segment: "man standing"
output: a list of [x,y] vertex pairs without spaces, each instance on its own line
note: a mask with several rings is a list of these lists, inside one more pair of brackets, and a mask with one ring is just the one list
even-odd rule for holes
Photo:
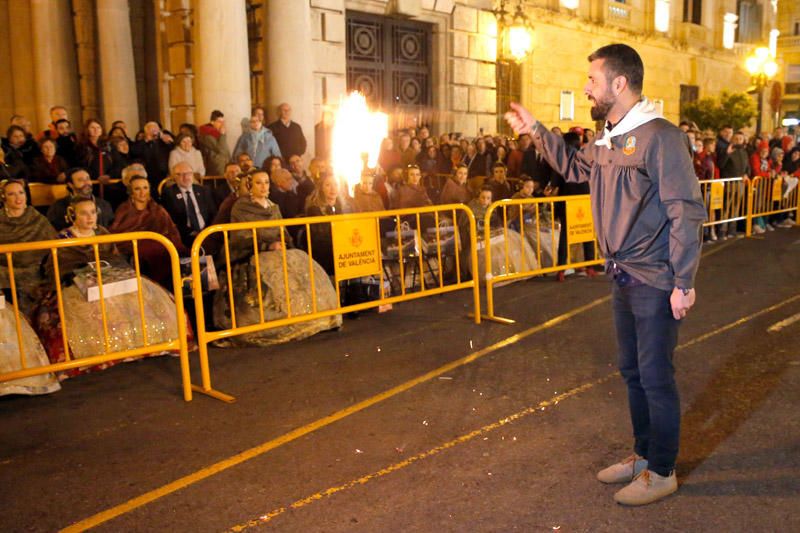
[[174,142],[170,134],[163,134],[158,123],[152,121],[145,124],[143,128],[144,138],[133,143],[130,148],[130,155],[133,160],[140,160],[144,165],[147,172],[151,193],[154,199],[158,200],[158,184],[169,175],[169,155],[173,147]]
[[216,205],[210,191],[201,185],[194,183],[194,171],[187,162],[179,162],[171,170],[171,176],[176,183],[163,189],[161,202],[175,223],[181,235],[182,242],[187,248],[191,248],[194,239],[199,232],[212,222],[216,213]]
[[729,145],[731,144],[734,133],[732,126],[728,125],[723,125],[720,129],[716,143],[717,166],[721,167],[723,154],[727,152]]
[[287,160],[294,155],[304,155],[307,148],[307,143],[300,125],[291,120],[291,108],[288,103],[283,103],[278,107],[279,119],[267,126],[276,139],[282,155]]
[[45,138],[54,138],[57,136],[56,125],[59,120],[68,119],[68,114],[66,108],[60,105],[57,105],[50,108],[49,112],[51,120],[46,129],[39,133],[36,140],[40,141]]
[[227,142],[225,120],[224,114],[218,110],[214,110],[211,114],[209,123],[200,126],[198,133],[198,139],[199,147],[203,155],[207,176],[220,176],[224,174],[226,164],[231,160],[231,155]]
[[568,149],[561,136],[552,134],[517,103],[505,117],[516,132],[541,136],[547,161],[569,181],[590,183],[593,216],[599,247],[606,259],[606,270],[613,275],[612,297],[619,351],[619,367],[627,386],[635,444],[632,456],[599,472],[597,478],[604,483],[630,483],[614,495],[618,504],[643,505],[660,499],[678,490],[674,469],[678,451],[680,423],[680,406],[672,361],[680,322],[695,302],[694,281],[700,258],[702,224],[706,213],[692,163],[685,148],[685,134],[658,114],[655,106],[642,96],[644,68],[639,54],[628,45],[614,44],[602,47],[589,56],[589,79],[583,91],[592,103],[591,118],[605,121],[605,130],[594,143],[581,150]]

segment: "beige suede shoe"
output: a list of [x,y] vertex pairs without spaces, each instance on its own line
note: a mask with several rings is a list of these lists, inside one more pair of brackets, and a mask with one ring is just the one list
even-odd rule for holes
[[640,456],[633,454],[620,462],[610,466],[600,471],[597,475],[597,479],[602,482],[607,484],[624,483],[629,483],[641,472],[646,469],[648,464],[646,460]]
[[615,501],[623,505],[636,506],[647,505],[663,498],[677,491],[678,486],[676,476],[674,470],[671,475],[666,477],[649,470],[644,470],[628,485],[616,493],[614,496]]

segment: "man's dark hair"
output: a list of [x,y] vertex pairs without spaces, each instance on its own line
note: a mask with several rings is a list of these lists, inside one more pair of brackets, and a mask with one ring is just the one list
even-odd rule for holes
[[8,127],[6,134],[6,138],[10,138],[12,134],[16,131],[17,131],[21,132],[24,136],[25,132],[24,129],[20,126],[16,125],[12,125]]
[[612,44],[600,48],[595,51],[588,57],[588,61],[591,62],[599,59],[603,59],[606,76],[609,81],[613,80],[616,76],[623,76],[627,79],[628,85],[632,91],[637,94],[641,94],[643,86],[644,68],[641,58],[637,52],[630,46],[623,44]]
[[688,121],[684,120],[682,120],[681,122],[680,120],[679,126],[690,126],[690,123]]
[[69,183],[73,183],[73,176],[78,172],[82,171],[87,172],[86,168],[80,167],[73,167],[66,170],[65,173],[66,182]]
[[62,123],[66,123],[71,126],[71,122],[67,119],[60,119],[56,121],[54,125],[57,126]]
[[210,118],[210,122],[213,122],[220,118],[224,118],[224,114],[219,110],[213,110],[211,113]]
[[729,124],[725,124],[721,126],[720,131],[726,129],[733,129],[733,127]]
[[579,150],[581,146],[581,142],[582,140],[580,135],[576,132],[571,132],[571,131],[564,134],[563,137],[565,144],[572,147],[577,150]]

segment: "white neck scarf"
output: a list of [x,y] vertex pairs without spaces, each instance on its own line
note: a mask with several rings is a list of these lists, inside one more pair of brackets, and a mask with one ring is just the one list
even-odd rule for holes
[[652,120],[662,117],[655,105],[646,98],[643,97],[624,117],[619,123],[609,131],[607,122],[604,129],[602,137],[595,140],[595,144],[599,146],[604,146],[610,149],[612,148],[611,141],[612,137],[616,137],[624,134]]

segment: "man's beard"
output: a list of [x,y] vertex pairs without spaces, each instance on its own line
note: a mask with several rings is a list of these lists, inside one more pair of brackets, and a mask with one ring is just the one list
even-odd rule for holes
[[593,99],[594,105],[590,110],[591,118],[596,121],[606,120],[608,113],[615,103],[615,99],[609,91],[600,100],[596,99]]

